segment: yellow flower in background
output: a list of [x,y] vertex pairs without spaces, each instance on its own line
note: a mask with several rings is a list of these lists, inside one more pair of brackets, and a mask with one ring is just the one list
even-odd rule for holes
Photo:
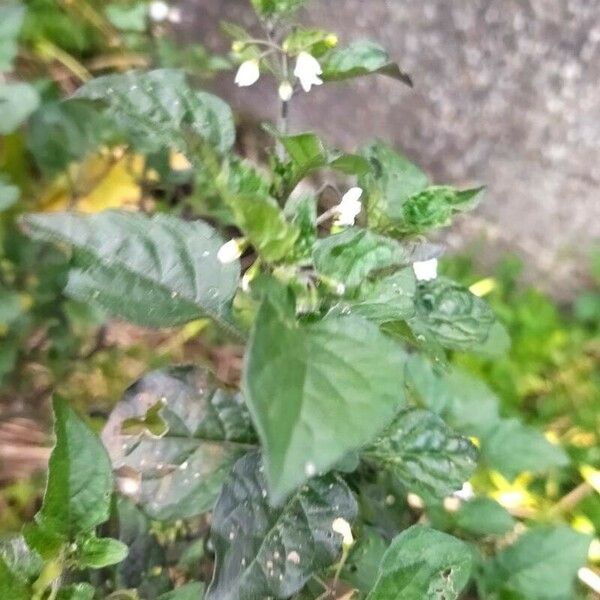
[[581,465],[579,469],[580,473],[583,478],[596,492],[600,494],[600,471],[588,465]]
[[537,502],[535,498],[527,489],[533,478],[531,474],[527,472],[523,472],[516,477],[511,483],[502,475],[496,471],[490,471],[489,475],[492,483],[496,489],[491,492],[489,495],[510,512],[529,512],[537,506]]

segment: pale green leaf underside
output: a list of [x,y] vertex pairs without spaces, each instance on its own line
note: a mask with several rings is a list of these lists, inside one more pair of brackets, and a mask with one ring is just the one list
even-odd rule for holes
[[383,557],[377,581],[367,600],[435,600],[456,600],[469,579],[472,565],[471,551],[465,543],[451,536],[423,526],[416,525],[404,531],[394,539]]
[[25,216],[24,221],[26,229],[34,238],[71,245],[75,252],[75,263],[79,268],[70,274],[67,292],[75,298],[96,304],[111,314],[144,326],[161,327],[178,325],[208,315],[225,327],[230,328],[226,315],[237,286],[239,275],[239,262],[223,265],[216,257],[223,240],[212,227],[200,221],[188,222],[161,213],[149,218],[142,214],[117,211],[107,211],[93,216],[73,213],[37,214]]
[[5,135],[11,133],[21,125],[35,111],[39,104],[39,96],[34,87],[26,83],[20,82],[12,83],[0,83],[0,113],[2,117],[0,120],[0,135]]
[[[249,416],[240,395],[220,388],[212,375],[204,369],[189,367],[175,367],[148,373],[126,391],[123,399],[113,410],[102,434],[102,438],[119,476],[139,482],[140,488],[134,498],[147,514],[161,520],[192,517],[210,510],[231,467],[246,449],[253,447],[254,437]],[[158,403],[165,404],[159,415],[168,429],[162,437],[155,437],[146,431],[130,434],[123,430],[123,422],[133,418],[140,419]]]
[[269,597],[288,598],[301,589],[311,575],[331,565],[341,553],[341,536],[331,530],[335,518],[343,518],[350,522],[356,517],[357,507],[351,492],[342,479],[333,474],[313,479],[279,508],[270,507],[259,453],[251,453],[237,462],[230,477],[226,482],[213,512],[212,539],[216,554],[216,564],[214,577],[206,596],[206,600],[252,600]]
[[243,389],[264,449],[267,478],[274,503],[279,502],[312,474],[325,472],[348,453],[371,441],[391,419],[404,402],[403,377],[406,354],[400,346],[383,335],[375,325],[359,317],[331,317],[315,323],[297,323],[289,307],[281,311],[266,297],[257,315],[254,331],[246,353]]

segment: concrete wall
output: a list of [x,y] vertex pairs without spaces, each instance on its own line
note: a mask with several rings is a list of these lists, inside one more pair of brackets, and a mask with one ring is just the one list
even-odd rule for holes
[[[328,85],[297,100],[292,111],[292,129],[318,128],[327,139],[349,150],[368,138],[379,137],[395,144],[425,168],[438,182],[464,184],[479,182],[489,185],[489,196],[474,220],[466,220],[450,233],[449,242],[458,246],[486,231],[490,257],[505,248],[514,248],[526,258],[530,276],[563,296],[573,280],[581,283],[585,267],[582,258],[600,239],[600,0],[313,0],[305,20],[339,32],[342,42],[366,36],[382,43],[414,78],[416,88],[412,91],[384,77],[366,78],[351,84]],[[254,22],[244,0],[186,0],[184,36],[201,40],[213,48],[224,48],[215,24],[221,19]],[[276,110],[272,82],[249,90],[234,90],[230,74],[216,86],[219,92],[238,109],[250,110],[257,118],[272,118]]]

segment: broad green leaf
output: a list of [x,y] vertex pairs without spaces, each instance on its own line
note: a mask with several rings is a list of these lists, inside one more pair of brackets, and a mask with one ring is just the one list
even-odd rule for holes
[[0,556],[0,598],[14,600],[31,600],[31,593],[25,582],[14,572],[8,566],[2,556]]
[[351,522],[356,516],[357,506],[352,494],[342,479],[334,474],[312,479],[278,509],[269,505],[265,479],[262,473],[261,458],[258,453],[251,453],[237,462],[230,477],[226,482],[213,512],[211,535],[216,555],[215,572],[205,600],[253,600],[266,597],[287,598],[299,591],[313,574],[331,565],[341,553],[342,537],[332,531],[332,524],[337,517]]
[[379,270],[405,265],[407,261],[407,256],[405,251],[399,243],[391,239],[383,237],[365,229],[355,228],[349,228],[342,232],[318,240],[314,247],[313,258],[315,266],[318,272],[332,280],[342,284],[349,290],[356,288],[361,284],[373,273]]
[[294,308],[289,301],[276,304],[272,295],[265,297],[257,315],[254,329],[246,353],[243,380],[243,389],[264,450],[266,471],[272,503],[277,504],[310,476],[327,471],[348,453],[373,440],[404,403],[403,376],[406,355],[401,346],[384,336],[374,324],[355,316],[330,317],[317,322],[299,322],[295,320]]
[[566,526],[557,527],[543,527],[527,532],[514,543],[500,552],[493,561],[490,568],[493,589],[510,591],[530,600],[561,600],[574,597],[573,586],[578,569],[585,564],[591,537],[579,533]]
[[442,383],[449,397],[447,408],[443,414],[444,418],[449,425],[465,435],[483,437],[496,426],[499,420],[499,399],[491,389],[482,381],[464,371],[455,367],[446,375],[442,379]]
[[[196,516],[210,509],[232,465],[245,450],[253,446],[254,438],[249,417],[240,395],[223,389],[209,372],[201,368],[185,367],[175,367],[149,373],[127,390],[122,401],[113,410],[101,437],[109,451],[114,467],[125,481],[122,489],[127,490],[127,481],[133,487],[132,496],[148,515],[163,520]],[[164,404],[160,415],[168,430],[159,438],[146,430],[133,433],[123,430],[123,423],[132,418],[141,418],[158,403]]]
[[359,184],[368,192],[367,209],[370,226],[383,231],[389,228],[390,223],[396,216],[401,214],[402,206],[410,197],[423,191],[428,186],[428,178],[423,172],[405,157],[396,152],[393,148],[381,142],[376,142],[363,149],[362,154],[367,159],[371,166],[370,172],[359,180]]
[[78,583],[60,589],[56,597],[56,600],[93,600],[95,593],[94,587],[88,583]]
[[18,187],[10,183],[8,179],[1,174],[0,175],[0,212],[1,212],[10,208],[17,202],[20,196],[20,191]]
[[316,223],[317,215],[317,199],[313,194],[296,196],[289,199],[284,208],[284,213],[289,221],[297,228],[299,232],[294,251],[294,257],[298,259],[309,259],[312,253],[313,247],[317,238],[317,227]]
[[385,49],[377,43],[361,40],[353,43],[346,47],[333,49],[325,58],[322,63],[323,73],[322,77],[324,81],[338,81],[370,74],[382,74],[399,80],[412,87],[412,81],[409,75],[401,70],[398,64],[393,61]]
[[416,316],[408,321],[409,325],[418,339],[425,341],[429,338],[434,342],[446,348],[461,350],[467,350],[486,341],[495,322],[495,315],[487,303],[473,294],[465,288],[448,279],[441,277],[434,280],[419,283],[416,295]]
[[73,98],[101,101],[108,107],[108,112],[117,127],[125,133],[136,148],[145,152],[153,152],[176,145],[184,151],[188,146],[189,135],[197,135],[222,154],[231,149],[235,140],[235,128],[231,110],[222,100],[208,93],[195,91],[188,86],[184,72],[171,69],[160,69],[152,71],[133,71],[123,74],[108,75],[91,80],[78,89]]
[[277,261],[282,260],[289,256],[299,235],[299,229],[287,221],[282,211],[275,200],[267,196],[258,196],[245,195],[236,197],[231,205],[237,224],[263,258],[268,261]]
[[107,211],[93,215],[84,215],[72,213],[36,214],[25,216],[24,221],[27,230],[33,238],[73,245],[76,269],[70,275],[66,293],[78,299],[96,304],[111,314],[144,326],[159,327],[173,326],[194,320],[204,315],[211,317],[224,327],[231,329],[225,316],[236,289],[239,275],[238,262],[224,265],[217,259],[217,253],[223,242],[214,229],[203,221],[188,222],[163,214],[148,217],[142,214],[113,211]]
[[128,547],[118,540],[110,538],[98,538],[94,536],[89,536],[80,545],[78,549],[77,560],[78,565],[85,568],[99,569],[119,563],[127,557],[128,553]]
[[109,458],[99,438],[69,406],[66,402],[56,396],[53,402],[56,443],[50,457],[47,484],[42,507],[35,517],[35,523],[27,527],[24,532],[28,544],[44,557],[51,557],[55,555],[61,544],[72,541],[80,534],[87,533],[108,519],[113,482]]
[[115,135],[109,118],[101,114],[85,101],[71,101],[69,102],[46,102],[32,116],[28,125],[27,144],[39,167],[46,173],[53,173],[64,170],[72,161],[80,161],[104,143],[109,143]]
[[39,96],[36,90],[30,84],[19,82],[12,83],[0,83],[0,113],[3,117],[0,121],[0,135],[5,135],[13,132],[35,111],[39,104]]
[[204,584],[199,582],[191,582],[193,583],[188,583],[174,590],[161,595],[156,600],[202,600],[204,597]]
[[455,515],[455,521],[457,526],[464,531],[476,535],[502,535],[507,533],[513,529],[515,522],[509,512],[497,502],[489,498],[475,498],[462,504],[459,510]]
[[459,191],[449,186],[431,186],[405,200],[399,208],[398,213],[393,215],[391,228],[396,235],[417,234],[450,225],[455,214],[474,208],[477,204],[484,188],[477,188],[463,191]]
[[507,329],[502,323],[496,320],[490,329],[487,339],[482,344],[473,346],[469,351],[487,358],[500,358],[506,356],[511,346],[511,339]]
[[482,457],[490,467],[500,472],[509,479],[514,479],[520,472],[527,471],[538,473],[554,468],[567,465],[569,461],[567,454],[561,447],[550,443],[541,432],[529,426],[525,425],[518,419],[506,419],[499,421],[484,439],[482,446]]
[[456,600],[469,579],[472,566],[472,555],[468,546],[463,542],[451,536],[420,525],[416,525],[403,532],[394,539],[383,557],[377,581],[367,600],[435,600]]
[[359,288],[357,298],[349,303],[352,313],[363,317],[377,323],[407,319],[414,315],[415,307],[416,280],[412,268],[404,268],[393,274],[374,281],[366,281]]
[[303,174],[313,169],[325,166],[328,162],[328,151],[319,137],[313,133],[309,132],[292,135],[277,135],[278,138],[287,152],[294,165],[299,172]]
[[471,441],[452,432],[439,417],[427,411],[411,409],[401,412],[374,443],[364,451],[364,456],[382,468],[389,469],[409,490],[422,496],[442,498],[452,492],[460,489],[473,473],[477,462],[477,450]]
[[9,71],[12,67],[13,61],[16,56],[18,48],[18,35],[22,25],[25,13],[25,6],[19,2],[8,1],[0,6],[0,74],[4,71]]

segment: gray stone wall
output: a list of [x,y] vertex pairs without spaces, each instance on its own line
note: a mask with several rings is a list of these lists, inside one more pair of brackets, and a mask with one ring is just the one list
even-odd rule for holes
[[[380,41],[415,79],[414,91],[383,77],[367,78],[348,84],[328,85],[298,99],[292,109],[292,129],[318,128],[328,140],[350,150],[368,138],[379,137],[393,143],[425,168],[438,182],[462,184],[485,183],[489,189],[487,200],[474,218],[463,221],[447,236],[451,245],[462,245],[485,232],[489,259],[510,247],[525,257],[530,276],[563,297],[573,281],[583,282],[586,252],[600,241],[600,0],[313,0],[306,15],[308,21],[340,33],[342,42],[364,37]],[[215,24],[221,19],[254,22],[243,0],[187,0],[184,34],[215,48],[224,48]],[[238,109],[250,110],[257,119],[272,118],[276,109],[271,81],[250,90],[235,90],[230,75],[217,85],[218,91]]]

